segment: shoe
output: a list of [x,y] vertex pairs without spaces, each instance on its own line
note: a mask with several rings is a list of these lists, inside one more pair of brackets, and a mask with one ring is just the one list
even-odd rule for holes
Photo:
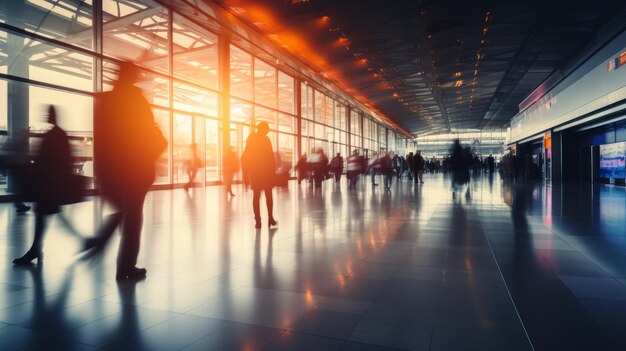
[[372,183],[372,186],[378,186],[378,184],[376,183]]
[[236,196],[235,195],[232,191],[228,193],[230,194],[228,195],[232,196]]
[[143,279],[146,277],[147,271],[145,268],[142,268],[134,267],[127,272],[119,271],[116,274],[116,280],[136,280]]
[[257,229],[261,229],[262,225],[261,220],[259,219],[255,219],[255,228]]
[[419,182],[422,184],[425,182],[421,181]]
[[21,257],[13,260],[13,264],[18,265],[26,265],[31,264],[34,259],[37,259],[39,263],[43,261],[43,253],[41,252],[35,253],[30,250]]
[[268,226],[276,226],[278,224],[276,220],[274,218],[270,218],[268,221]]
[[16,208],[16,212],[19,213],[23,213],[28,212],[31,208],[32,207],[22,204],[21,204],[17,207]]

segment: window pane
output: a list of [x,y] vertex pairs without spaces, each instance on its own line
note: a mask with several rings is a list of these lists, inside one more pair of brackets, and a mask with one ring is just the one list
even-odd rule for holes
[[[89,176],[93,176],[93,100],[91,96],[66,92],[58,90],[34,86],[30,85],[28,89],[28,113],[30,133],[43,133],[50,129],[51,125],[47,123],[47,109],[49,105],[56,105],[58,124],[68,134],[74,171]],[[33,145],[39,145],[41,138],[32,138]],[[41,151],[36,149],[32,150],[37,153]],[[21,85],[25,83],[16,83]]]
[[205,146],[206,158],[205,162],[206,176],[207,181],[220,181],[221,152],[220,151],[219,125],[217,120],[208,119],[205,121],[206,131],[206,142]]
[[276,68],[259,59],[255,58],[254,65],[254,79],[255,83],[254,90],[255,95],[254,97],[255,103],[274,108],[277,108],[276,84]]
[[282,134],[282,133],[278,135],[279,141],[279,148],[278,150],[281,156],[281,160],[289,166],[293,166],[297,161],[295,150],[295,136],[287,134]]
[[303,119],[302,121],[301,119],[301,135],[304,136],[311,136],[310,125],[311,127],[311,122],[308,121]]
[[230,99],[230,117],[231,121],[235,122],[239,122],[247,124],[251,124],[252,114],[252,105],[235,99]]
[[346,106],[340,103],[337,103],[335,107],[335,127],[341,129],[339,130],[345,131],[346,129]]
[[216,117],[218,116],[218,97],[217,93],[197,88],[197,87],[177,82],[174,82],[174,108],[180,110]]
[[6,81],[0,79],[0,131],[7,131],[8,129],[7,110],[8,112],[8,85]]
[[136,85],[141,88],[144,95],[150,104],[167,107],[169,106],[169,80],[163,76],[144,71],[143,72]]
[[[19,35],[7,33],[3,41],[0,37],[0,72],[25,78],[91,92],[93,88],[93,57],[74,51],[62,48],[32,39],[28,39]],[[2,43],[5,39],[9,42]]]
[[205,86],[212,89],[218,89],[218,54],[217,35],[205,30],[194,23],[175,13],[173,27],[174,75],[191,81],[197,84]]
[[315,137],[318,139],[326,139],[326,134],[325,127],[324,125],[319,123],[315,123]]
[[295,124],[296,120],[293,116],[281,113],[279,115],[279,130],[285,132],[295,133]]
[[157,109],[153,109],[153,112],[156,125],[157,124],[163,135],[168,141],[168,145],[166,149],[156,161],[156,175],[155,184],[170,184],[169,173],[170,164],[169,161],[169,151],[172,146],[169,138],[170,124],[169,112],[165,110]]
[[314,99],[314,120],[317,122],[322,122],[324,118],[324,111],[323,113],[325,102],[326,96],[320,92],[316,90],[315,92]]
[[279,91],[279,110],[292,114],[294,113],[294,78],[284,73],[279,71],[278,89]]
[[79,1],[59,0],[6,0],[0,8],[0,18],[5,19],[7,24],[35,33],[88,49],[92,49],[92,0]]
[[[196,146],[196,157],[200,160],[206,160],[206,128],[205,126],[207,119],[200,117],[195,118],[194,138],[194,142]],[[194,186],[204,186],[206,182],[206,168],[203,161],[201,165],[199,165],[194,181]]]
[[191,115],[178,113],[174,113],[174,140],[173,144],[174,166],[174,183],[184,183],[188,182],[187,167],[188,162],[191,158],[191,151],[190,147],[192,142],[192,119]]
[[246,52],[232,45],[230,47],[230,83],[231,95],[248,100],[252,100],[252,76],[251,72],[252,62],[252,56]]
[[323,123],[324,123],[329,126],[334,126],[334,99],[328,97],[325,99],[324,110],[323,109],[324,116]]
[[301,109],[302,117],[308,119],[313,120],[313,107],[314,103],[313,98],[314,95],[313,90],[308,84],[301,83]]
[[[105,55],[126,59],[131,59],[139,64],[159,71],[168,72],[168,17],[168,11],[154,1],[146,0],[136,1],[120,0],[103,0],[103,48]],[[126,23],[127,18],[132,18],[132,23]],[[132,14],[132,17],[126,17]]]
[[93,132],[93,98],[90,96],[66,92],[58,90],[40,87],[32,85],[28,87],[29,125],[32,131],[44,131],[50,129],[47,120],[47,108],[51,103],[57,107],[58,121],[60,127],[69,132]]

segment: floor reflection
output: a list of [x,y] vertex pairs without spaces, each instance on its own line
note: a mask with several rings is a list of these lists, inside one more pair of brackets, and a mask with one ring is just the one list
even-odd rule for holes
[[[626,203],[623,188],[595,185],[504,182],[496,175],[474,175],[470,181],[471,197],[453,199],[448,176],[441,174],[426,174],[422,185],[395,179],[390,191],[372,186],[369,178],[350,191],[344,183],[325,182],[321,190],[293,181],[287,189],[275,189],[275,214],[280,226],[255,230],[251,206],[252,194],[238,187],[234,198],[225,196],[222,187],[194,188],[188,193],[181,189],[151,192],[146,200],[144,231],[140,263],[150,271],[147,279],[133,284],[115,284],[115,249],[110,249],[98,260],[86,265],[72,254],[79,250],[77,239],[67,235],[63,222],[52,221],[46,241],[46,265],[14,268],[8,259],[0,262],[0,349],[229,350],[412,350],[416,349],[479,350],[624,349],[626,342],[621,325],[626,325]],[[27,247],[32,231],[33,215],[14,215],[12,205],[0,204],[0,220],[7,233],[2,234],[4,257],[13,258]],[[67,217],[80,234],[93,231],[105,211],[96,200],[67,207]]]

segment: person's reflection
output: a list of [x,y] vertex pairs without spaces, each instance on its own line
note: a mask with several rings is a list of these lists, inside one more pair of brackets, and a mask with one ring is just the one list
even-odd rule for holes
[[254,246],[254,274],[253,278],[255,287],[259,288],[276,289],[276,278],[274,273],[273,260],[273,239],[276,232],[276,228],[271,228],[269,232],[265,262],[264,266],[261,262],[261,237],[259,232],[256,232]]
[[455,201],[453,204],[451,218],[451,229],[448,243],[456,247],[460,247],[471,246],[470,238],[471,232],[470,228],[468,228],[468,222],[467,213],[463,206],[460,202]]
[[142,281],[134,280],[118,280],[117,285],[119,300],[121,303],[121,312],[116,325],[107,331],[101,331],[102,338],[101,345],[116,345],[123,344],[123,349],[128,350],[141,350],[148,349],[146,348],[153,343],[146,344],[139,334],[141,330],[139,320],[138,312],[136,306],[136,295],[135,293],[136,285]]
[[[71,288],[73,277],[73,266],[68,269],[62,282],[59,293],[51,295],[46,289],[43,276],[44,263],[40,263],[36,265],[19,266],[18,269],[28,271],[32,279],[34,298],[32,315],[28,323],[25,327],[45,335],[55,336],[63,334],[70,329],[65,311],[69,294]],[[34,350],[53,349],[62,345],[54,345],[55,341],[39,338],[29,338],[31,344],[26,346],[24,349]],[[63,344],[63,350],[72,347],[69,342],[67,345]]]
[[331,196],[331,203],[333,207],[337,210],[341,210],[342,202],[342,192],[340,187],[336,186],[332,191]]

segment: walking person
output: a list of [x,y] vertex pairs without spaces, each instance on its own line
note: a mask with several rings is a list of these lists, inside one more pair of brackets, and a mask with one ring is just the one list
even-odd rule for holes
[[347,162],[347,168],[348,188],[355,188],[357,183],[358,177],[363,171],[365,162],[363,156],[359,155],[359,150],[355,149],[352,154],[348,157]]
[[30,249],[21,257],[13,260],[13,264],[20,265],[30,264],[36,258],[39,264],[43,258],[43,241],[47,222],[49,215],[59,213],[64,198],[66,187],[69,183],[69,179],[72,169],[69,141],[67,134],[57,124],[56,108],[51,105],[48,109],[48,121],[53,127],[43,137],[40,154],[36,161],[37,165],[35,179],[36,184],[28,184],[37,188],[37,197],[35,205],[35,219],[34,238]]
[[414,157],[413,152],[411,152],[407,155],[406,160],[406,169],[408,170],[408,174],[407,177],[409,182],[413,180],[415,176],[414,159],[413,161]]
[[421,151],[417,150],[415,155],[413,158],[414,167],[416,175],[415,176],[415,183],[424,183],[423,180],[423,175],[425,168],[425,161],[421,154]]
[[224,166],[223,175],[224,179],[225,191],[231,196],[235,196],[232,190],[232,185],[234,174],[239,171],[239,163],[235,152],[233,147],[229,147],[224,153],[223,160],[223,168]]
[[344,161],[342,156],[338,152],[335,157],[331,160],[330,165],[330,171],[334,173],[335,182],[339,184],[341,177],[343,170],[343,165]]
[[150,105],[142,93],[141,89],[135,86],[140,74],[139,69],[133,62],[121,62],[117,81],[113,85],[113,90],[97,95],[94,122],[94,143],[95,174],[100,196],[114,208],[114,212],[105,219],[95,237],[87,239],[84,244],[84,250],[91,250],[92,255],[101,252],[117,227],[122,225],[122,230],[117,262],[116,280],[134,280],[146,278],[147,269],[136,267],[140,246],[143,217],[143,204],[148,191],[155,179],[155,163],[160,154],[167,148],[167,142],[156,125]]
[[202,167],[202,162],[197,152],[197,144],[193,142],[190,146],[190,158],[185,161],[185,168],[188,175],[188,181],[183,188],[187,191],[193,186],[195,178],[199,168]]
[[394,170],[393,163],[392,159],[388,153],[385,153],[383,157],[379,160],[380,166],[380,171],[384,178],[384,186],[385,190],[390,190],[393,177],[395,172]]
[[297,173],[297,181],[299,185],[303,179],[306,179],[308,170],[307,154],[305,152],[298,160],[295,166]]
[[260,213],[260,197],[263,192],[265,196],[268,215],[268,226],[275,226],[277,223],[273,216],[273,199],[272,190],[275,183],[275,161],[271,143],[267,135],[269,132],[269,124],[266,122],[262,122],[257,125],[257,131],[249,136],[246,142],[246,146],[242,156],[242,165],[245,172],[248,176],[250,185],[253,191],[253,208],[255,220],[255,228],[260,229],[262,225]]

